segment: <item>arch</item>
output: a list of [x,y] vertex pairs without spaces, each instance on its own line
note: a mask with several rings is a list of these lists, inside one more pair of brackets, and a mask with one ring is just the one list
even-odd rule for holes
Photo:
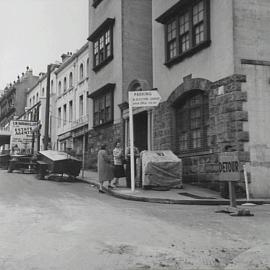
[[151,89],[150,85],[147,80],[139,79],[134,79],[129,85],[127,90],[129,91],[127,92],[132,91],[141,91],[139,90],[144,91],[149,90]]
[[61,87],[61,81],[59,81],[58,84],[58,95],[61,95],[61,90],[62,92]]
[[70,72],[69,77],[69,88],[73,87],[73,74],[74,73]]
[[192,79],[191,76],[188,76],[184,78],[184,82],[177,87],[171,94],[168,98],[167,100],[169,104],[169,105],[173,106],[179,99],[183,98],[191,92],[189,91],[195,90],[199,90],[208,93],[211,87],[212,82],[206,79],[200,78],[196,78]]
[[81,81],[84,77],[84,67],[82,62],[80,65],[79,72],[80,79]]
[[89,65],[89,58],[87,58],[86,67],[86,73],[88,77],[89,75],[90,70]]
[[65,92],[67,89],[67,81],[66,77],[64,77],[63,84],[63,91]]

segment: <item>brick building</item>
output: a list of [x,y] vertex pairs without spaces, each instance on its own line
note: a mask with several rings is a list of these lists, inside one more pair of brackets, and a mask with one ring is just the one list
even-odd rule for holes
[[154,128],[153,143],[154,149],[172,149],[177,155],[183,159],[184,181],[212,185],[218,178],[216,167],[219,153],[227,151],[239,151],[240,162],[248,164],[251,192],[254,197],[270,197],[270,191],[270,142],[269,131],[270,111],[269,107],[270,95],[269,79],[270,75],[270,45],[269,27],[270,19],[270,2],[266,0],[171,0],[167,1],[156,0],[152,2],[153,26],[153,84],[158,88],[162,98],[162,102],[154,111],[153,130]]
[[[88,146],[89,152],[88,165],[94,167],[98,149],[102,143],[106,143],[111,150],[116,140],[120,140],[126,144],[128,137],[128,102],[127,104],[128,91],[139,89],[145,90],[152,88],[152,43],[151,0],[116,0],[112,1],[106,0],[97,1],[89,0],[89,38],[90,62],[89,85],[89,106],[90,112]],[[134,122],[135,139],[138,146],[141,150],[147,148],[151,136],[148,132],[147,125],[149,121],[149,114],[147,109],[144,108],[139,110],[135,111]]]

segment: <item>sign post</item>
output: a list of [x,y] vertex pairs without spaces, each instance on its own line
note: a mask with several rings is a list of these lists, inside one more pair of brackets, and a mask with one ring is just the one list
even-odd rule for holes
[[237,207],[235,189],[235,183],[236,181],[240,181],[240,167],[238,155],[238,152],[224,152],[219,155],[219,180],[222,181],[228,182],[229,186],[229,188],[230,206],[235,208]]
[[134,143],[133,122],[133,107],[147,107],[152,106],[150,107],[156,106],[158,105],[161,99],[161,97],[157,91],[153,89],[154,90],[142,91],[135,91],[129,92],[129,117],[130,149],[130,159],[131,165],[130,163],[131,171],[131,189],[133,193],[135,190],[135,186],[134,165]]

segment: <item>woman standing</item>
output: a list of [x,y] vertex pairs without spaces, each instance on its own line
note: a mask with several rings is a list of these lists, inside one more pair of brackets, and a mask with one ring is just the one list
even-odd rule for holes
[[104,145],[101,145],[101,148],[98,153],[98,171],[99,187],[99,191],[100,193],[104,193],[103,188],[103,184],[106,180],[107,181],[109,182],[108,186],[110,187],[111,186],[111,182],[113,178],[113,172],[111,164],[111,161],[107,153],[106,146],[106,144],[102,144]]
[[119,185],[119,178],[124,177],[125,177],[125,173],[124,169],[123,164],[124,157],[120,142],[116,142],[115,147],[113,151],[114,165],[114,181],[115,179],[114,185],[117,186]]

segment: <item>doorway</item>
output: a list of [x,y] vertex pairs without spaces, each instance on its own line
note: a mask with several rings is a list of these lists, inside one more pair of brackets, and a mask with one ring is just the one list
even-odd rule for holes
[[148,120],[147,111],[145,111],[134,115],[133,119],[134,125],[134,143],[139,150],[140,152],[148,149]]

